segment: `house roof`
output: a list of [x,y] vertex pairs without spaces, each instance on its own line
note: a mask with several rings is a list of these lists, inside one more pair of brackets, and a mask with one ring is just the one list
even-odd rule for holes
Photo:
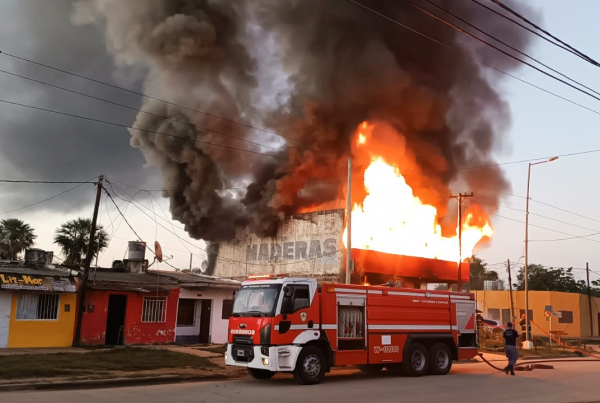
[[11,262],[7,264],[3,261],[0,261],[0,272],[5,273],[21,274],[30,275],[44,276],[55,277],[71,277],[71,271],[68,269],[58,270],[45,267],[36,268],[32,267],[27,267],[21,264],[15,262]]
[[178,283],[182,288],[199,290],[200,289],[215,288],[236,289],[240,288],[241,282],[234,280],[198,274],[182,272],[170,271],[149,270],[147,274],[161,278],[168,278]]

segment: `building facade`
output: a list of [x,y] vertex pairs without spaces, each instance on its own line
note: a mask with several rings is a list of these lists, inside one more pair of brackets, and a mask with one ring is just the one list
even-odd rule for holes
[[[600,330],[598,326],[600,322],[600,298],[592,297],[591,302],[592,309],[590,313],[590,301],[588,295],[551,291],[529,291],[529,307],[531,320],[541,327],[541,329],[534,325],[532,327],[532,336],[545,336],[545,332],[554,331],[562,331],[564,336],[577,338],[581,337],[600,336]],[[495,320],[505,325],[506,323],[522,316],[525,312],[525,291],[512,291],[513,312],[511,316],[511,291],[484,291],[473,291],[476,297],[478,309],[482,311],[484,318]],[[561,317],[554,317],[550,320],[546,320],[545,313],[547,307],[552,307],[553,312],[561,312]]]
[[241,284],[239,281],[180,272],[150,271],[149,274],[168,278],[179,283],[180,289],[177,316],[176,336],[175,341],[181,344],[222,344],[227,342],[228,320],[232,310],[234,297]]
[[27,266],[23,264],[0,265],[0,348],[68,347],[72,345],[76,317],[77,297],[77,289],[75,280],[70,270],[55,270],[40,266]]
[[175,341],[175,332],[179,292],[179,285],[165,277],[160,278],[144,273],[129,273],[106,269],[91,272],[85,299],[85,306],[81,328],[81,344],[88,345],[126,345],[159,344],[171,343]]

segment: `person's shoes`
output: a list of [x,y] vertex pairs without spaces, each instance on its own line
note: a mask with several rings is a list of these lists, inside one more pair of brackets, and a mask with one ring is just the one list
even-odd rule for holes
[[504,368],[504,372],[506,373],[507,376],[509,373],[509,366],[507,366]]
[[515,374],[514,370],[514,366],[510,365],[509,368],[511,376],[514,376]]

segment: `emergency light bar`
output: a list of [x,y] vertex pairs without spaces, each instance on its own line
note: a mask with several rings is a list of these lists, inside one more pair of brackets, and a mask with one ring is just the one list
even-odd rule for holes
[[265,274],[263,275],[252,275],[248,276],[248,279],[251,280],[263,279],[278,278],[282,278],[286,276],[281,274],[276,275],[272,274]]

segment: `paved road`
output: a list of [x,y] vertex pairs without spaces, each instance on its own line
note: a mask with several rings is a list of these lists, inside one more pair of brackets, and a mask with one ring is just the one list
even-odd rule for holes
[[450,375],[434,377],[412,378],[397,377],[385,372],[376,376],[367,376],[352,370],[336,371],[328,376],[322,384],[315,386],[296,386],[290,376],[278,376],[269,381],[257,381],[250,379],[225,382],[214,382],[71,391],[57,391],[14,393],[0,393],[0,402],[15,403],[59,403],[75,401],[89,403],[111,402],[144,403],[205,403],[241,402],[247,403],[288,402],[364,403],[373,402],[420,402],[450,403],[483,402],[585,402],[600,401],[600,385],[598,381],[600,362],[584,363],[559,363],[554,370],[536,370],[532,372],[519,372],[514,378],[493,370],[484,364],[468,363],[455,365]]

